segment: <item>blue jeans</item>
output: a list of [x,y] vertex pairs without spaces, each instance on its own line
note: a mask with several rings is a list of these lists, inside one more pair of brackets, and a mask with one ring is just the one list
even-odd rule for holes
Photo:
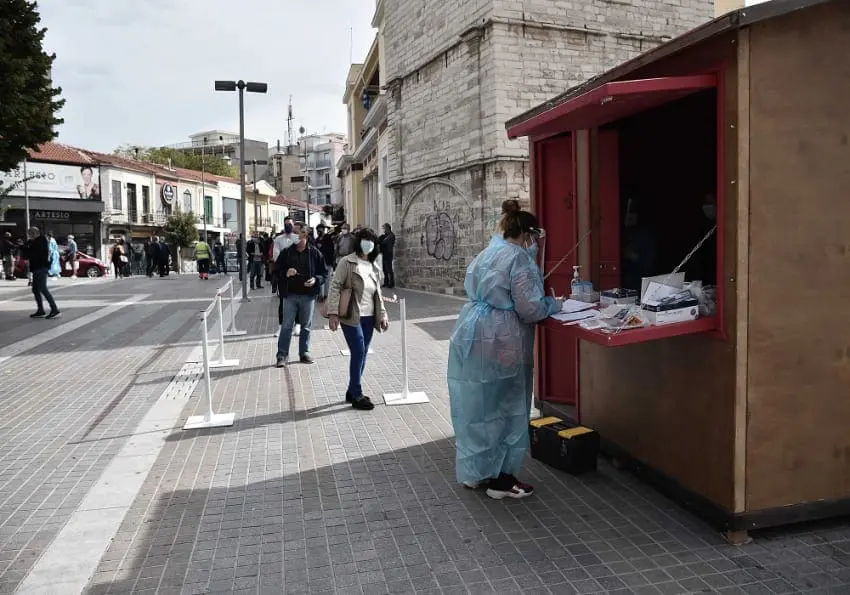
[[375,319],[373,315],[366,317],[360,317],[360,326],[351,326],[340,324],[348,347],[351,352],[348,391],[355,400],[363,397],[362,384],[362,378],[365,368],[368,350],[373,336]]
[[32,271],[32,292],[34,295],[37,306],[38,312],[44,312],[42,296],[46,299],[52,311],[56,311],[58,309],[54,300],[47,287],[48,269],[43,268]]
[[309,352],[311,331],[316,297],[312,295],[297,295],[293,294],[284,298],[283,319],[279,335],[277,354],[278,358],[288,358],[290,343],[294,326],[296,322],[302,326],[299,338],[299,356],[303,356]]

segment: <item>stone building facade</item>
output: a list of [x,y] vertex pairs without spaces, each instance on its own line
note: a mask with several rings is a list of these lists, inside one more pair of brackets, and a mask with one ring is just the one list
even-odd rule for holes
[[394,195],[397,242],[396,271],[402,286],[449,293],[462,293],[466,265],[488,242],[498,220],[502,201],[513,197],[528,205],[529,196],[528,146],[526,140],[508,141],[503,124],[509,119],[583,81],[711,19],[713,15],[713,0],[436,0],[402,1],[378,0],[384,15],[382,34],[385,45],[389,137],[390,143],[387,183]]

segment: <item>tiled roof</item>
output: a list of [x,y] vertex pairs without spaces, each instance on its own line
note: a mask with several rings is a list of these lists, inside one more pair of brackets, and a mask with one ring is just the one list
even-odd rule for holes
[[48,142],[39,146],[37,150],[29,150],[29,159],[38,162],[50,162],[79,165],[87,165],[96,163],[93,159],[80,149],[59,143],[53,142]]
[[[284,206],[291,206],[303,209],[307,208],[307,203],[303,201],[281,195],[269,197],[269,202],[273,204]],[[311,211],[319,210],[321,207],[317,205],[311,205]]]
[[[173,180],[188,180],[196,182],[200,182],[202,178],[201,172],[183,168],[169,168],[165,166],[123,157],[75,147],[54,142],[49,142],[39,146],[38,150],[29,152],[31,161],[81,165],[105,165],[138,172],[152,174],[158,177]],[[238,184],[238,179],[226,177],[205,173],[202,180],[211,184],[220,181]]]

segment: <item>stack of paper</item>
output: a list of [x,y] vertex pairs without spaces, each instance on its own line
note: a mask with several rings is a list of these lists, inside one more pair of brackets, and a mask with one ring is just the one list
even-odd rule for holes
[[583,320],[598,317],[598,312],[594,309],[594,304],[575,300],[568,299],[563,303],[561,311],[551,316],[554,319],[566,324],[573,324]]

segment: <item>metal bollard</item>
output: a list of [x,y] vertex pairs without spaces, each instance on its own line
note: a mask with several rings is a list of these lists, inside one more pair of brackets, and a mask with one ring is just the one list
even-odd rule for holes
[[401,339],[402,373],[402,381],[403,383],[402,392],[398,393],[384,393],[383,397],[386,405],[399,405],[428,403],[430,400],[425,392],[413,392],[409,391],[408,360],[406,334],[406,302],[405,298],[399,299],[400,309]]
[[246,330],[236,330],[235,304],[232,278],[230,279],[226,285],[229,289],[229,297],[230,323],[230,327],[225,336],[242,336],[247,334]]
[[235,413],[215,414],[213,406],[209,356],[207,320],[208,311],[202,311],[200,314],[200,319],[202,323],[202,351],[204,374],[204,380],[207,399],[207,411],[204,415],[192,416],[189,417],[183,427],[184,430],[201,429],[208,428],[233,426],[235,419]]
[[225,336],[223,316],[222,297],[220,290],[216,296],[216,301],[218,313],[219,337],[219,359],[211,363],[210,367],[215,369],[229,367],[235,367],[239,365],[239,359],[232,359],[228,360],[225,355]]

